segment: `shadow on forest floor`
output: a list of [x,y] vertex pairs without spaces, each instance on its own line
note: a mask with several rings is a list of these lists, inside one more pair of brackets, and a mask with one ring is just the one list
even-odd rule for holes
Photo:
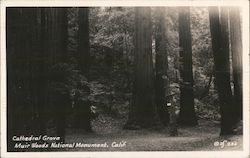
[[[80,142],[86,144],[92,144],[107,143],[108,147],[104,148],[90,147],[67,149],[72,151],[187,151],[191,151],[228,150],[242,150],[242,135],[223,137],[219,136],[219,124],[220,123],[206,120],[199,120],[199,125],[195,127],[178,127],[178,137],[173,137],[169,136],[169,130],[167,127],[163,129],[158,131],[154,130],[125,130],[121,127],[123,127],[124,119],[114,119],[110,117],[106,116],[99,116],[98,119],[93,121],[92,124],[94,132],[92,133],[85,133],[84,131],[73,129],[67,129],[66,139],[66,143],[76,143]],[[112,147],[113,142],[119,143],[120,142],[126,142],[126,145],[122,147]],[[214,145],[215,142],[223,142],[223,139],[227,141],[224,145],[223,149],[219,144]],[[238,143],[236,144],[231,144],[231,146],[227,145],[228,142],[233,143]]]

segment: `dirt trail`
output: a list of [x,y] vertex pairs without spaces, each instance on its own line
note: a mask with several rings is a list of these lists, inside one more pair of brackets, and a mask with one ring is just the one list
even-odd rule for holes
[[[199,120],[199,126],[195,127],[182,127],[178,129],[179,135],[176,137],[170,137],[169,135],[168,128],[162,129],[161,131],[149,130],[123,130],[121,122],[114,120],[107,120],[101,123],[99,122],[98,126],[94,126],[94,133],[90,134],[83,133],[85,131],[73,130],[67,130],[66,143],[80,142],[86,144],[92,144],[107,143],[108,147],[102,148],[93,147],[75,148],[68,150],[81,151],[207,151],[214,150],[212,151],[231,150],[242,150],[242,135],[233,136],[229,137],[219,137],[219,127],[218,123],[204,120]],[[112,147],[112,143],[113,143],[118,144],[127,144],[120,147]]]

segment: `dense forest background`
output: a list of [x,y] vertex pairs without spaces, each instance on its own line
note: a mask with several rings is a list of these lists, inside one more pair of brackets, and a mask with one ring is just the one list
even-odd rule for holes
[[178,126],[199,126],[199,120],[208,120],[212,122],[221,122],[221,135],[235,134],[239,122],[242,118],[242,61],[241,22],[240,9],[236,7],[225,8],[213,7],[136,7],[93,7],[91,8],[7,8],[7,55],[8,95],[8,149],[12,150],[13,143],[12,139],[13,135],[38,135],[42,134],[57,135],[63,138],[67,135],[66,129],[83,129],[88,132],[100,132],[103,125],[112,128],[116,122],[126,130],[156,129],[170,128],[171,135],[178,135]]

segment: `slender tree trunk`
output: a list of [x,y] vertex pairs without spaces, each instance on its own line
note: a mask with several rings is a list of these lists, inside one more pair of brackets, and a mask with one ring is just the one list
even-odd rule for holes
[[199,99],[201,99],[205,97],[209,94],[209,92],[213,78],[213,73],[212,71],[209,75],[209,80],[207,84],[205,86],[203,92],[199,95]]
[[[29,64],[30,74],[30,91],[32,100],[34,107],[33,112],[34,110],[34,118],[33,116],[34,121],[33,134],[37,133],[39,135],[45,134],[46,129],[45,128],[45,123],[44,111],[46,103],[46,80],[44,79],[46,71],[45,70],[45,65],[46,57],[41,46],[41,14],[40,9],[36,8],[29,8],[27,12],[29,16],[27,20],[30,23],[27,29],[30,33],[31,31],[30,37],[26,36],[26,38],[31,39],[31,43],[30,41],[29,46],[33,51],[30,51],[29,58],[30,62],[29,60],[30,66]],[[33,20],[30,19],[35,19]]]
[[189,7],[182,7],[181,9],[180,7],[179,18],[179,31],[180,61],[180,77],[181,75],[180,90],[181,94],[180,95],[180,108],[179,123],[183,125],[185,125],[192,126],[197,125],[197,120],[194,108],[194,101],[193,86],[193,82],[192,61],[192,47],[191,42],[190,21],[190,12]]
[[130,108],[129,119],[125,127],[126,128],[130,129],[145,128],[154,126],[159,123],[159,121],[156,110],[156,107],[154,103],[154,77],[152,57],[152,34],[151,13],[151,9],[147,7],[136,8],[135,23],[135,68],[134,66],[135,78],[133,88],[133,94],[132,103]]
[[166,36],[165,19],[165,7],[161,8],[157,8],[157,16],[155,40],[156,40],[156,61],[155,65],[156,69],[156,99],[157,111],[161,121],[165,125],[169,123],[169,114],[167,109],[166,104],[170,100],[166,100],[168,94],[169,89],[167,73],[168,69],[168,61],[167,42]]
[[209,7],[209,12],[210,28],[212,40],[212,44],[214,60],[215,68],[215,74],[216,84],[218,92],[220,102],[221,122],[221,130],[220,134],[223,135],[231,134],[232,132],[232,127],[235,121],[233,112],[232,101],[232,95],[230,81],[230,72],[229,57],[228,34],[228,30],[227,25],[228,21],[227,16],[227,12],[225,8],[222,8],[221,13],[221,23],[219,17],[219,12],[218,7]]
[[242,40],[241,35],[242,37],[241,30],[241,25],[240,16],[240,12],[238,7],[232,7],[229,9],[230,21],[230,30],[231,42],[232,58],[233,70],[234,90],[234,98],[236,107],[235,108],[237,112],[237,118],[241,120],[242,120],[243,107],[242,98],[242,66],[243,68],[242,61]]

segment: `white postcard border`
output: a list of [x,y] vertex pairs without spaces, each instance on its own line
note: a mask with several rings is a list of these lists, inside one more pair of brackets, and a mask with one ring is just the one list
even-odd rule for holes
[[[249,109],[249,37],[249,2],[246,0],[240,0],[236,1],[230,0],[206,0],[202,1],[194,0],[157,0],[153,1],[147,0],[81,0],[77,1],[63,0],[60,1],[56,0],[51,1],[45,0],[44,1],[32,0],[21,1],[17,0],[4,0],[0,1],[1,5],[0,20],[1,27],[0,28],[1,41],[0,45],[1,61],[0,65],[1,65],[1,114],[1,155],[3,158],[8,157],[56,157],[110,157],[108,158],[117,157],[186,157],[184,158],[193,157],[230,157],[234,158],[237,157],[249,157]],[[6,111],[7,111],[6,104],[7,100],[6,93],[6,27],[5,19],[6,21],[6,7],[25,7],[29,7],[33,6],[66,7],[87,6],[91,7],[98,6],[198,6],[237,6],[242,7],[243,15],[243,39],[242,37],[243,45],[243,117],[244,128],[243,131],[243,151],[197,151],[193,152],[189,151],[184,151],[180,152],[174,151],[168,151],[160,152],[156,151],[150,152],[7,152],[7,139],[6,141],[7,136]]]

